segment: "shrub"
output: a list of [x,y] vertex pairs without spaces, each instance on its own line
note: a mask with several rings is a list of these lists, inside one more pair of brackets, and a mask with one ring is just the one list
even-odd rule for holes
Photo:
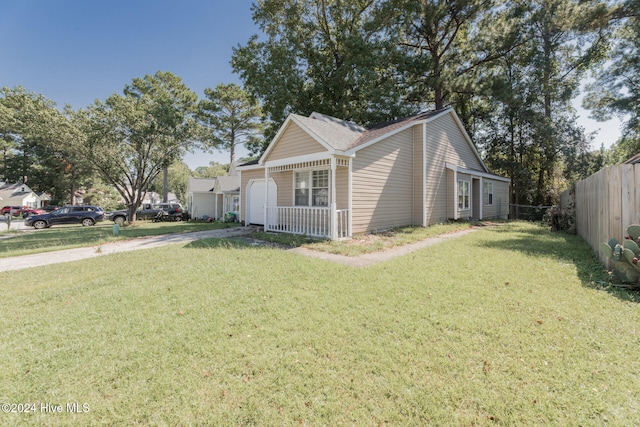
[[610,239],[608,243],[601,243],[600,248],[601,252],[607,256],[613,262],[613,276],[617,279],[627,283],[631,283],[635,288],[640,288],[640,266],[639,262],[640,256],[640,225],[630,225],[627,229],[627,233],[623,242],[619,243],[615,238]]
[[558,206],[553,206],[546,211],[543,217],[543,222],[549,225],[552,231],[563,231],[572,234],[576,234],[575,223],[575,217],[572,204],[568,208],[562,209]]

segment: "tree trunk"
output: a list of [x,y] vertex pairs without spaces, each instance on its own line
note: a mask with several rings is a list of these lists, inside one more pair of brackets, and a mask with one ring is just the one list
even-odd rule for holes
[[168,167],[165,167],[163,171],[163,202],[166,203],[168,202]]

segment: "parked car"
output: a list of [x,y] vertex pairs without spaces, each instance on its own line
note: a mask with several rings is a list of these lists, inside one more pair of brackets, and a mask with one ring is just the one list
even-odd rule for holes
[[22,214],[23,218],[26,218],[32,215],[36,215],[43,214],[47,213],[47,211],[43,209],[37,208],[38,209],[26,208],[28,209],[23,209]]
[[[178,221],[188,219],[187,214],[183,209],[181,203],[159,203],[155,204],[143,204],[140,209],[136,213],[136,219],[141,220],[161,220]],[[113,221],[121,225],[128,220],[128,210],[118,210],[109,214],[108,218]]]
[[67,206],[48,213],[37,215],[29,216],[24,222],[26,226],[32,226],[36,229],[48,228],[57,224],[81,224],[84,226],[91,226],[104,220],[105,212],[100,206]]
[[0,215],[7,215],[12,214],[13,216],[17,216],[22,215],[24,209],[30,209],[26,206],[4,206],[0,211]]

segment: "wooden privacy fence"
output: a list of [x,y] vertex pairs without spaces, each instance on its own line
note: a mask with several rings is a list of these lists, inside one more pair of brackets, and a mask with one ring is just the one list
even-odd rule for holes
[[607,167],[577,183],[570,189],[561,194],[560,207],[566,210],[575,210],[575,222],[577,234],[587,242],[599,256],[601,261],[606,264],[607,258],[599,253],[599,245],[613,237],[621,241],[624,237],[627,227],[632,224],[640,224],[640,164],[622,164]]

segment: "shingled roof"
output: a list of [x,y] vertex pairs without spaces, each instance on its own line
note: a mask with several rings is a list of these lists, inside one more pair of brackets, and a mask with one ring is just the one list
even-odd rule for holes
[[623,162],[623,164],[634,164],[632,165],[639,164],[640,162],[640,153],[639,153],[635,155]]
[[446,109],[423,112],[413,116],[377,124],[367,128],[346,120],[342,120],[315,112],[308,117],[292,114],[296,121],[303,125],[319,139],[334,149],[342,151],[347,151],[400,129],[414,122],[425,120],[438,115],[447,110]]
[[385,135],[401,128],[413,122],[424,120],[436,116],[447,109],[443,110],[437,110],[420,113],[417,115],[396,120],[378,124],[368,128],[349,148],[350,149],[374,140]]

